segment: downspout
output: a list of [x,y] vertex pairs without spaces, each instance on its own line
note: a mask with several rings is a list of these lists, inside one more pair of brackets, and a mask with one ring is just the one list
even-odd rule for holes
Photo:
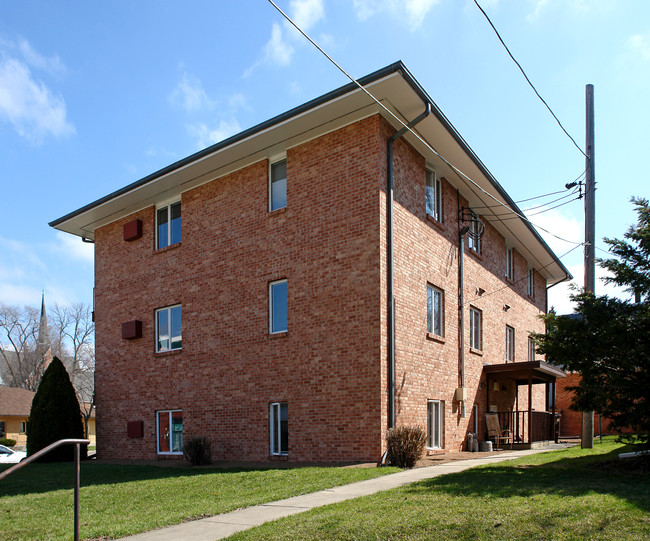
[[387,208],[386,212],[387,220],[387,319],[388,341],[388,375],[389,389],[388,412],[388,428],[395,428],[395,423],[395,315],[394,282],[393,239],[393,203],[394,199],[393,192],[393,143],[405,133],[425,118],[431,113],[431,104],[427,102],[425,111],[389,138],[387,144]]
[[460,417],[464,419],[466,415],[464,391],[465,385],[465,327],[464,274],[464,236],[469,230],[469,226],[463,226],[459,231],[459,378],[460,396],[457,392],[456,400],[460,400],[461,411],[460,409]]

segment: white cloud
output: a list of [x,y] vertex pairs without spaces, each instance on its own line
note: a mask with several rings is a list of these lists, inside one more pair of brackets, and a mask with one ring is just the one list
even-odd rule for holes
[[212,109],[215,104],[207,95],[203,88],[201,81],[197,78],[189,74],[184,73],[182,78],[176,87],[169,96],[169,100],[173,103],[179,105],[188,112],[190,112],[207,109]]
[[392,16],[405,17],[408,24],[411,30],[416,30],[422,23],[428,12],[441,0],[384,0],[380,1],[372,0],[354,0],[353,5],[357,16],[359,20],[364,21],[381,12],[387,12]]
[[56,95],[43,83],[34,79],[30,70],[27,65],[18,59],[2,55],[0,59],[0,119],[10,123],[19,134],[33,142],[39,144],[48,135],[59,137],[75,134],[75,128],[67,119],[66,105],[61,95]]
[[324,17],[324,8],[322,0],[292,0],[290,4],[293,19],[299,27],[306,31],[311,29],[314,25]]
[[[287,66],[291,63],[295,50],[295,46],[305,39],[287,20],[282,25],[278,23],[273,23],[270,38],[263,48],[263,58],[255,63],[244,72],[244,77],[250,76],[252,72],[263,64]],[[308,32],[325,16],[323,0],[292,0],[290,3],[289,16],[303,31]]]
[[642,35],[638,34],[630,37],[627,43],[629,48],[638,53],[646,60],[650,60],[650,40],[648,35]]
[[56,234],[57,245],[53,248],[57,254],[64,254],[68,258],[73,259],[87,263],[92,264],[94,263],[94,244],[82,241],[79,237],[59,231],[57,231]]
[[[81,300],[88,302],[83,296],[85,292],[89,297],[92,286],[93,245],[84,243],[77,237],[57,231],[52,242],[44,243],[27,243],[0,236],[0,251],[3,255],[0,259],[0,302],[11,305],[22,306],[38,306],[41,298],[41,291],[45,291],[47,303],[69,304]],[[89,283],[86,287],[79,284],[87,278]]]
[[[569,298],[572,293],[576,293],[578,288],[582,288],[584,284],[584,264],[570,265],[568,268],[574,279],[570,282],[563,282],[551,288],[548,292],[548,300],[549,310],[552,306],[558,314],[569,314],[575,312],[575,306]],[[616,297],[626,300],[631,300],[631,295],[618,286],[603,283],[603,278],[608,275],[606,270],[597,265],[596,268],[596,278],[595,291],[596,295],[606,295],[610,297]]]
[[290,64],[295,49],[288,43],[284,35],[282,27],[275,22],[272,27],[272,32],[271,37],[264,47],[265,59],[271,63],[281,66],[286,66]]
[[209,128],[206,124],[202,123],[189,126],[188,130],[191,135],[196,138],[198,148],[202,149],[221,141],[241,131],[241,127],[236,119],[234,118],[227,120],[220,120],[217,128]]
[[[553,209],[542,213],[530,216],[530,220],[547,243],[555,253],[559,256],[566,252],[584,240],[584,227],[582,217],[579,219],[567,213],[557,209]],[[545,210],[538,208],[533,212],[539,212]]]
[[48,58],[33,49],[27,40],[23,39],[19,42],[18,47],[26,63],[36,69],[44,71],[52,75],[61,75],[65,74],[66,70],[65,66],[57,54]]

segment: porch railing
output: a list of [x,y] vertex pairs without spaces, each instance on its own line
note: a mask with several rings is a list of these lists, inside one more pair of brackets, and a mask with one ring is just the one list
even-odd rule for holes
[[513,433],[515,443],[530,443],[540,441],[556,441],[559,427],[556,414],[555,419],[553,413],[537,411],[531,411],[531,422],[529,426],[529,414],[528,410],[515,410],[513,411],[497,412],[499,423],[501,430],[510,429]]

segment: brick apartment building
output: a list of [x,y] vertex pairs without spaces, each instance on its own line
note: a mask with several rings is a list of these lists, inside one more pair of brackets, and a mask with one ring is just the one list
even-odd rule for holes
[[[397,133],[403,126],[354,84],[347,85],[199,152],[51,223],[55,227],[95,242],[95,280],[97,451],[101,458],[178,458],[184,438],[210,436],[215,460],[376,461],[383,455],[387,427],[417,424],[427,429],[430,450],[461,450],[470,431],[485,440],[485,411],[497,411],[523,441],[537,439],[539,417],[552,407],[554,381],[562,372],[533,357],[528,333],[545,329],[538,316],[546,311],[546,287],[571,276],[530,224],[507,211],[519,209],[400,61],[361,79],[360,83],[397,117],[407,123],[417,120],[412,132]],[[473,180],[456,173],[436,152]]]

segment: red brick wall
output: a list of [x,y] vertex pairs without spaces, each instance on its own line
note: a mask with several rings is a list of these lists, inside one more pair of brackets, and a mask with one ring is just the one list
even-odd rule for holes
[[[268,161],[263,161],[182,194],[182,244],[154,253],[154,213],[151,207],[96,231],[96,285],[98,454],[103,457],[156,457],[154,411],[162,409],[183,409],[185,438],[198,434],[212,437],[215,459],[266,460],[269,456],[269,402],[288,401],[290,460],[377,460],[381,451],[379,345],[379,209],[377,197],[379,137],[377,116],[287,150],[287,211],[268,213]],[[154,350],[154,310],[174,303],[183,303],[183,352],[156,354]],[[288,334],[283,337],[268,337],[268,282],[282,277],[288,280]],[[143,339],[128,341],[120,339],[121,322],[133,319],[143,320]],[[129,243],[122,241],[122,224],[136,218],[143,220],[143,238]],[[145,438],[126,439],[127,421],[144,420]]]
[[[574,392],[567,388],[578,386],[581,378],[579,373],[568,373],[566,378],[558,380],[557,385],[557,411],[561,413],[560,424],[560,435],[564,437],[580,437],[582,432],[582,412],[569,409],[573,399]],[[599,435],[602,429],[602,434],[612,434],[616,433],[610,426],[611,420],[605,417],[601,419],[600,415],[594,414],[594,434]],[[623,430],[624,433],[630,433],[632,430]]]
[[[465,304],[465,384],[467,388],[466,416],[462,418],[458,402],[454,400],[455,389],[459,386],[458,285],[458,196],[455,188],[443,178],[443,217],[441,225],[426,217],[425,198],[425,159],[401,138],[394,146],[395,202],[395,261],[397,424],[418,424],[426,428],[427,399],[444,401],[444,448],[456,451],[463,446],[467,433],[473,431],[472,405],[477,404],[479,409],[479,440],[485,437],[485,414],[488,409],[485,378],[482,374],[484,364],[505,363],[505,326],[515,327],[515,361],[527,361],[528,336],[530,332],[544,332],[544,325],[537,317],[545,310],[545,285],[540,275],[536,276],[534,299],[527,295],[527,264],[522,255],[515,251],[515,274],[513,283],[505,280],[505,239],[486,221],[481,254],[477,255],[466,246],[464,260]],[[428,282],[444,292],[444,336],[442,340],[427,338],[426,317],[426,286]],[[469,350],[469,305],[483,311],[483,349],[479,352]],[[502,381],[506,391],[490,392],[490,403],[502,411],[516,408],[514,380]],[[545,411],[545,385],[535,385],[533,389],[533,409]],[[521,387],[518,406],[520,410],[528,407],[527,388]],[[442,166],[434,167],[439,177],[448,174]],[[478,287],[486,292],[481,296],[476,295]],[[468,205],[461,194],[460,206]]]
[[[269,402],[289,402],[289,460],[302,461],[378,460],[383,450],[387,418],[386,239],[386,140],[393,130],[377,115],[287,150],[287,209],[268,213],[268,161],[262,161],[182,194],[182,244],[154,251],[154,207],[149,207],[95,231],[97,452],[101,458],[156,458],[156,410],[183,409],[184,438],[206,435],[212,439],[214,459],[261,460],[269,459]],[[469,429],[473,404],[479,405],[480,437],[485,431],[484,415],[488,405],[482,365],[505,362],[505,324],[516,328],[516,360],[527,360],[527,333],[544,329],[536,316],[545,308],[545,286],[538,276],[534,300],[526,297],[525,260],[517,253],[515,283],[504,282],[505,246],[503,237],[487,223],[481,257],[465,253],[465,301],[483,311],[483,351],[466,353],[467,416],[461,418],[453,395],[458,383],[458,258],[457,191],[443,180],[443,223],[434,225],[425,215],[425,159],[402,139],[395,143],[395,261],[397,424],[426,424],[427,399],[444,400],[444,448],[459,450]],[[154,353],[154,310],[179,303],[183,310],[183,348],[180,352]],[[288,280],[288,334],[278,337],[268,335],[268,282],[283,278]],[[433,340],[426,335],[426,283],[445,291],[444,340]],[[136,319],[143,321],[143,339],[122,340],[121,323]],[[122,225],[137,218],[143,221],[143,237],[130,242],[123,241]],[[515,406],[513,384],[508,391],[490,393],[490,403],[504,409]],[[128,421],[144,421],[144,438],[126,438]],[[534,408],[544,409],[542,387],[534,394]],[[528,406],[521,393],[520,410]],[[468,307],[464,325],[469,332]],[[477,298],[477,287],[487,292]]]

